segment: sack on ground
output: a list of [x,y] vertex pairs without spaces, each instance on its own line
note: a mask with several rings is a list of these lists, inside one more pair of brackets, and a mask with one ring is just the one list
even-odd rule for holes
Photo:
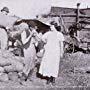
[[10,79],[8,79],[8,74],[4,73],[0,73],[0,81],[2,82],[6,82]]

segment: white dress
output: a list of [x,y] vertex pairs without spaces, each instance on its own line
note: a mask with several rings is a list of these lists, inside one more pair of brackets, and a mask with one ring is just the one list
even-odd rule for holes
[[59,68],[60,56],[62,55],[63,51],[64,50],[60,48],[63,48],[63,45],[64,37],[62,33],[57,31],[48,31],[50,32],[45,33],[42,38],[44,42],[45,40],[47,42],[45,46],[44,45],[45,51],[44,56],[43,56],[39,71],[39,73],[43,75],[44,76],[46,76],[51,77],[49,76],[57,77],[58,75]]

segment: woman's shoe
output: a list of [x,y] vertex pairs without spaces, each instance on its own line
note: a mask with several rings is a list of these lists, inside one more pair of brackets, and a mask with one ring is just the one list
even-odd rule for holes
[[49,78],[46,83],[46,84],[50,84],[51,83],[51,79]]
[[54,87],[55,85],[55,77],[51,77],[51,82]]
[[52,85],[55,86],[56,85],[55,82],[52,82]]

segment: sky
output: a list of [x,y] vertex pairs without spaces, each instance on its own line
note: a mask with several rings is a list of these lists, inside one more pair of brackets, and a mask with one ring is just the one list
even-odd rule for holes
[[76,4],[79,3],[81,3],[80,8],[87,8],[87,6],[90,7],[90,0],[0,0],[0,9],[5,6],[7,6],[10,10],[11,14],[14,14],[20,17],[25,18],[35,18],[36,15],[41,14],[48,13],[50,10],[51,6],[64,7],[76,8]]

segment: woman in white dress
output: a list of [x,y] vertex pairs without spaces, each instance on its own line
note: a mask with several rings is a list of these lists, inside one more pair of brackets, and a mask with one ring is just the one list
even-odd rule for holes
[[44,76],[48,77],[47,80],[47,84],[51,82],[54,83],[55,83],[55,77],[58,77],[59,67],[60,57],[64,56],[63,55],[63,44],[64,38],[63,34],[55,29],[54,25],[51,25],[51,31],[49,31],[42,36],[42,40],[46,43],[44,46],[45,52],[43,57],[42,60],[39,71],[40,74]]

